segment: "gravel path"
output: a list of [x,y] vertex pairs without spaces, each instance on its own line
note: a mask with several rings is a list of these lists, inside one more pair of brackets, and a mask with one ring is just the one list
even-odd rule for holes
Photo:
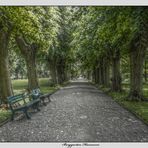
[[51,97],[52,102],[46,106],[42,106],[40,112],[32,113],[32,119],[28,120],[25,118],[14,119],[16,120],[12,122],[9,122],[0,128],[0,141],[15,142],[21,141],[22,142],[32,142],[37,141],[44,142],[66,142],[70,141],[71,142],[75,141],[80,142],[128,142],[135,142],[144,141],[148,142],[148,127],[138,119],[126,110],[121,107],[117,103],[90,84],[86,82],[72,82],[72,83],[58,91]]

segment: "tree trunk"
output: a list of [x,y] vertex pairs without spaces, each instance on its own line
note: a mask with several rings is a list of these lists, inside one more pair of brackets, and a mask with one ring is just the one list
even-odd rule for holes
[[138,100],[138,101],[143,99],[142,86],[143,74],[142,76],[143,72],[143,65],[145,54],[145,49],[143,48],[136,48],[134,44],[133,46],[130,53],[130,87],[129,100]]
[[59,59],[58,63],[57,64],[57,71],[58,83],[61,84],[66,80],[65,77],[65,61],[63,59]]
[[112,82],[112,91],[120,92],[122,90],[121,85],[121,81],[120,66],[120,50],[116,50],[114,53],[113,57],[112,58],[112,80],[111,78]]
[[49,67],[51,78],[53,83],[56,84],[58,83],[57,78],[57,74],[56,63],[50,60],[49,62],[48,60],[49,66]]
[[146,83],[147,81],[147,60],[145,60],[144,69],[144,77]]
[[19,72],[17,71],[15,71],[15,79],[19,79]]
[[23,79],[23,74],[21,72],[21,79]]
[[96,79],[95,77],[95,83],[98,84],[100,83],[99,76],[99,69],[100,71],[99,67],[96,67],[95,71],[95,75]]
[[105,61],[104,68],[104,85],[107,87],[109,87],[110,84],[109,83],[110,78],[109,75],[109,70],[110,68],[108,63],[106,62]]
[[29,56],[29,58],[25,59],[27,67],[27,71],[28,81],[28,88],[30,89],[34,89],[39,87],[38,82],[37,74],[36,67],[36,62],[34,56]]
[[63,67],[65,67],[64,71],[65,75],[65,81],[69,81],[70,79],[69,74],[70,72],[69,71],[69,67],[65,62],[65,66]]
[[92,75],[92,82],[95,82],[95,68],[93,68]]
[[99,85],[104,85],[104,69],[103,60],[100,60],[99,64],[98,73],[98,81]]
[[98,81],[99,79],[98,84],[101,85],[102,85],[102,74],[101,70],[102,70],[101,66],[99,66],[98,71]]
[[10,36],[10,33],[7,33],[2,30],[0,32],[0,90],[1,98],[3,103],[7,103],[7,97],[12,95],[13,94],[12,89],[10,75],[8,64],[8,44]]
[[63,76],[62,72],[61,65],[57,65],[57,72],[58,84],[62,84],[63,82],[63,77],[62,74]]
[[37,75],[36,66],[36,56],[37,50],[34,44],[30,45],[28,45],[22,37],[16,37],[16,41],[21,52],[21,53],[23,56],[25,60],[27,68],[28,83],[28,87],[30,90],[36,88],[38,88],[39,87]]
[[63,75],[63,82],[66,81],[68,81],[67,74],[67,70],[66,63],[67,62],[63,61],[62,71]]
[[105,83],[105,64],[103,58],[100,65],[101,69],[101,85],[104,85]]
[[90,80],[91,80],[91,71],[89,69],[87,72],[87,79]]
[[93,82],[96,84],[98,84],[98,67],[94,66],[93,71]]

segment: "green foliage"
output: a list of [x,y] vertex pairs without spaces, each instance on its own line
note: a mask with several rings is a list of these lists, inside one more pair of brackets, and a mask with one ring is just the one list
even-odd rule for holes
[[59,66],[63,68],[65,73],[71,73],[72,64],[74,63],[74,51],[71,45],[71,43],[73,39],[72,35],[74,26],[73,21],[73,9],[70,7],[59,7],[57,8],[58,14],[58,20],[56,20],[56,21],[58,28],[57,32],[56,33],[56,38],[53,38],[53,42],[49,48],[48,47],[48,51],[46,55],[44,53],[44,59],[47,59],[48,63],[46,64],[50,64],[55,65],[56,69]]
[[25,62],[23,58],[22,57],[18,51],[17,53],[13,50],[9,50],[9,66],[11,77],[11,79],[22,79],[27,77],[27,74]]
[[147,117],[148,109],[148,102],[135,102],[125,101],[126,96],[127,98],[127,93],[123,92],[125,93],[109,93],[109,95],[111,95],[115,101],[116,101],[120,104],[124,106],[124,107],[128,109],[135,114],[140,118],[146,122],[147,124],[148,122],[148,115]]
[[[4,7],[0,6],[0,30],[4,30],[6,32],[11,31],[11,36],[9,44],[9,68],[11,73],[11,77],[18,78],[26,78],[27,72],[25,62],[15,42],[16,36],[22,36],[27,45],[36,45],[38,50],[37,55],[37,71],[39,77],[48,77],[50,73],[48,69],[49,63],[63,68],[65,73],[70,73],[71,77],[76,77],[81,74],[85,74],[87,71],[92,72],[95,68],[100,66],[100,62],[103,59],[109,63],[109,66],[112,66],[112,60],[115,56],[116,51],[120,50],[121,56],[121,70],[123,82],[128,85],[123,85],[123,89],[129,90],[129,78],[130,74],[129,55],[131,51],[131,46],[136,43],[136,47],[140,49],[143,48],[147,48],[148,38],[148,11],[147,7],[75,7],[50,7],[38,6],[34,7],[30,6],[24,7]],[[27,87],[27,80],[16,80],[12,81],[14,92],[14,94],[24,92]],[[42,92],[54,91],[53,83],[46,79],[40,79],[40,84]],[[148,67],[147,52],[146,50],[145,68],[143,71],[145,78],[144,82],[146,83]],[[148,96],[147,83],[143,90],[146,97]],[[120,102],[124,98],[124,94],[116,95]],[[130,103],[125,102],[125,104],[131,106]]]
[[[20,79],[18,80],[12,80],[12,84],[14,92],[14,94],[24,93],[26,90],[28,86],[28,80],[26,79],[21,79],[23,80]],[[54,90],[55,90],[56,87],[51,87],[52,84],[51,83],[48,78],[40,78],[39,81],[40,87],[43,92],[44,93],[48,93]]]
[[55,24],[55,19],[58,19],[58,16],[56,10],[58,8],[54,7],[13,7],[9,7],[5,6],[7,7],[0,7],[0,13],[2,14],[0,17],[0,22],[4,30],[8,30],[10,27],[13,32],[14,37],[17,35],[23,35],[23,37],[25,37],[26,42],[36,43],[40,49],[41,48],[43,50],[47,50],[47,49],[51,43],[56,33],[55,33],[58,27],[56,23]]

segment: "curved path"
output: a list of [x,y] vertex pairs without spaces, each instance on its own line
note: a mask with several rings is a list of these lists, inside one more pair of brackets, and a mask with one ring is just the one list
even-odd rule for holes
[[52,102],[46,106],[42,106],[40,112],[33,113],[31,121],[24,118],[19,118],[12,122],[9,122],[0,128],[0,141],[11,141],[15,142],[19,141],[24,142],[34,141],[47,142],[66,142],[70,141],[71,142],[75,141],[80,142],[124,142],[135,142],[144,141],[148,142],[148,126],[147,126],[129,112],[124,109],[109,97],[100,91],[92,85],[86,82],[72,82],[72,83],[58,91],[51,97]]

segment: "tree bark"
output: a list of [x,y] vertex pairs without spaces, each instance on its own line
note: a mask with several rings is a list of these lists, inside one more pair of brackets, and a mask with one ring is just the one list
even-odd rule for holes
[[92,71],[92,82],[96,83],[95,82],[95,66]]
[[100,64],[101,76],[101,82],[100,80],[101,84],[101,85],[105,85],[105,64],[103,59],[102,59]]
[[57,65],[57,72],[58,84],[62,84],[63,82],[63,77],[61,65]]
[[57,84],[58,83],[57,76],[57,72],[56,63],[54,61],[50,60],[48,60],[50,73],[53,84]]
[[62,64],[62,68],[63,78],[63,82],[68,80],[67,75],[67,69],[65,60],[63,60]]
[[65,61],[63,59],[59,59],[58,63],[57,64],[57,71],[58,83],[61,84],[66,80],[65,77]]
[[104,66],[104,86],[109,87],[110,86],[109,81],[110,80],[109,71],[110,68],[108,63],[109,62],[105,61]]
[[69,71],[68,68],[69,70],[69,68],[67,64],[65,62],[64,65],[65,63],[64,70],[64,77],[65,81],[69,81],[70,77],[69,79],[69,73],[68,75]]
[[28,84],[28,88],[31,89],[29,90],[34,89],[39,87],[37,75],[36,66],[36,57],[37,49],[35,45],[34,44],[30,45],[28,45],[25,41],[23,37],[16,37],[16,41],[19,48],[25,60],[27,68]]
[[94,73],[93,71],[94,77],[94,83],[98,84],[97,83],[97,69],[98,68],[94,67]]
[[141,47],[140,49],[139,47],[137,48],[134,43],[133,45],[130,53],[130,89],[129,98],[127,99],[132,100],[136,100],[138,101],[143,100],[142,84],[143,78],[143,66],[145,54],[146,49]]
[[145,60],[144,69],[144,77],[146,83],[147,81],[147,60]]
[[104,85],[104,68],[103,61],[101,59],[99,62],[99,66],[97,71],[99,72],[97,72],[98,74],[97,78],[98,76],[98,84],[100,85]]
[[30,58],[26,59],[25,62],[26,60],[27,69],[28,83],[28,88],[30,89],[34,89],[39,87],[37,75],[36,68],[36,61],[33,55],[30,55]]
[[97,69],[97,82],[99,85],[103,85],[107,87],[109,87],[109,65],[105,59],[103,58],[101,61],[100,59],[99,66]]
[[112,91],[120,92],[122,89],[121,84],[121,80],[120,65],[120,51],[118,48],[114,53],[114,55],[112,57],[112,80],[111,78],[112,84]]
[[135,7],[135,9],[134,11],[139,15],[137,16],[135,21],[138,26],[137,30],[134,36],[134,37],[131,42],[130,52],[129,57],[130,55],[130,91],[128,99],[134,101],[139,101],[144,100],[142,88],[143,86],[143,71],[144,61],[146,54],[147,51],[146,50],[148,46],[148,16],[148,9],[145,7]]
[[90,80],[91,80],[91,71],[89,69],[87,72],[87,79]]
[[13,94],[12,89],[10,75],[8,64],[8,45],[10,37],[10,32],[5,32],[2,30],[0,30],[0,90],[1,98],[3,103],[7,103],[7,97],[12,95]]

